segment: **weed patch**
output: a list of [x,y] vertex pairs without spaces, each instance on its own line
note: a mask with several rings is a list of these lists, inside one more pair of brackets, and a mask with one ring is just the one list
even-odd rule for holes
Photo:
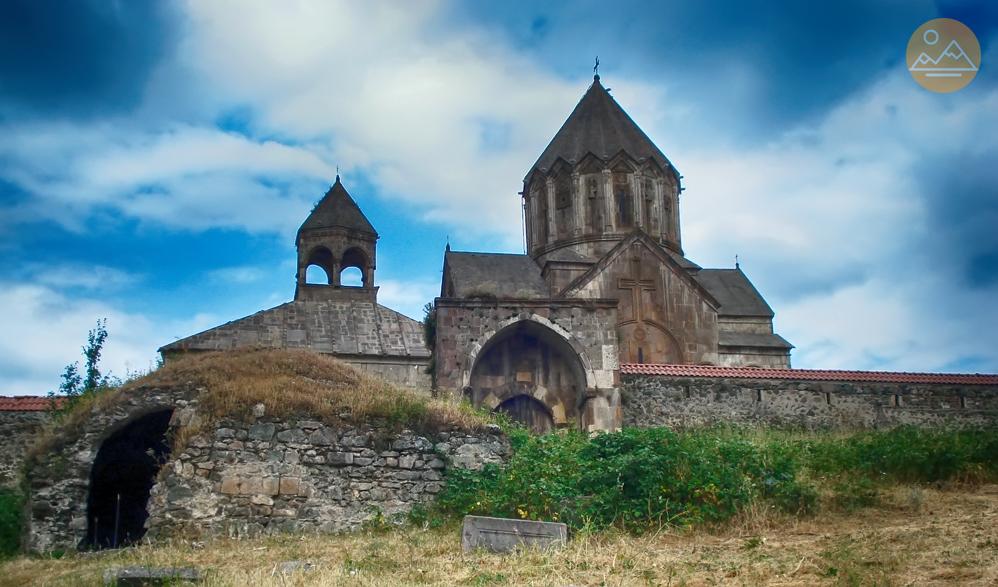
[[0,487],[0,559],[9,557],[17,553],[20,547],[20,539],[23,501],[21,495],[12,489]]

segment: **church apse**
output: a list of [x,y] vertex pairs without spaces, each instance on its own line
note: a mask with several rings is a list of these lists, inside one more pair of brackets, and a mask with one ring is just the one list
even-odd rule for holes
[[543,325],[530,321],[521,321],[505,328],[490,339],[476,358],[465,393],[475,406],[481,406],[503,412],[535,432],[543,433],[555,428],[579,422],[579,407],[584,397],[586,382],[584,371],[574,350],[559,335]]

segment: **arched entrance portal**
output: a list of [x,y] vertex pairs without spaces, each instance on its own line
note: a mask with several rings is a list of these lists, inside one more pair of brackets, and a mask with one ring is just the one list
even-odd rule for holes
[[95,549],[112,548],[134,544],[145,534],[145,522],[148,517],[147,505],[156,474],[169,455],[170,447],[166,434],[174,410],[169,409],[149,413],[134,420],[107,438],[100,447],[91,470],[90,485],[87,507],[87,533],[82,546]]
[[552,416],[541,402],[527,395],[517,395],[502,402],[494,411],[506,413],[512,419],[523,424],[532,432],[536,434],[545,434],[551,431],[554,427]]
[[580,359],[570,344],[556,332],[544,325],[531,320],[522,320],[504,328],[487,341],[472,367],[467,393],[473,404],[503,411],[535,432],[544,433],[556,427],[580,422],[579,411],[586,387],[585,374]]

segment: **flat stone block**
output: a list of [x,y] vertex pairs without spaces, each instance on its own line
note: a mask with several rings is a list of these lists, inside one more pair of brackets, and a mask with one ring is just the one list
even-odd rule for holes
[[567,541],[567,526],[562,523],[545,522],[477,516],[465,516],[462,533],[462,547],[465,552],[480,548],[493,552],[508,552],[520,546],[526,546],[544,548],[564,545]]
[[204,579],[202,572],[194,568],[169,567],[163,568],[135,566],[110,569],[106,570],[103,575],[104,585],[130,586],[165,585],[175,585],[182,582],[200,582]]

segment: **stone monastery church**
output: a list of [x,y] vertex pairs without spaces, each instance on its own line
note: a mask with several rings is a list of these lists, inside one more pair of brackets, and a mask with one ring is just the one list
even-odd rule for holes
[[[789,368],[791,344],[772,331],[773,311],[741,269],[704,269],[684,256],[679,213],[682,175],[601,84],[598,74],[572,113],[525,176],[523,191],[527,255],[445,251],[440,295],[434,302],[435,338],[425,341],[423,324],[378,304],[375,275],[377,233],[338,178],[301,226],[297,235],[298,267],[295,300],[166,345],[159,350],[167,360],[181,353],[245,347],[301,347],[328,354],[399,383],[465,398],[477,406],[504,411],[538,431],[572,425],[587,429],[616,429],[622,424],[619,385],[620,364],[677,364]],[[306,283],[306,271],[312,265],[324,269],[329,283]],[[361,286],[342,285],[340,275],[347,268],[360,269]]]

